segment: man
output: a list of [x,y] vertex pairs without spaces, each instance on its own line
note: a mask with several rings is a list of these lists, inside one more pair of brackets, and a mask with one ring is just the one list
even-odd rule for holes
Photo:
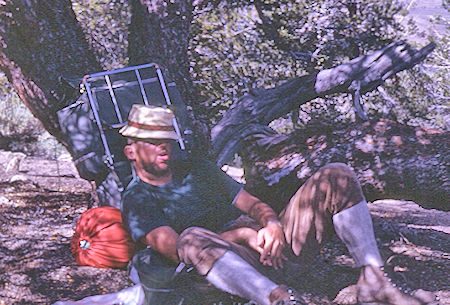
[[[149,304],[169,304],[161,298],[161,291],[165,291],[176,278],[175,265],[179,264],[195,268],[196,272],[218,289],[261,304],[306,304],[298,294],[286,287],[275,282],[265,275],[267,268],[271,267],[282,272],[283,262],[312,251],[334,230],[346,245],[356,264],[361,269],[357,287],[358,301],[363,304],[381,304],[404,305],[426,304],[435,298],[428,296],[412,296],[403,293],[393,286],[383,271],[383,262],[377,248],[370,215],[360,186],[354,174],[346,165],[336,163],[326,166],[313,175],[297,192],[279,215],[268,205],[246,191],[241,185],[230,178],[212,164],[203,160],[171,161],[172,144],[178,137],[172,126],[173,114],[167,109],[134,105],[130,112],[127,126],[123,127],[119,132],[129,140],[123,152],[133,164],[136,176],[124,192],[121,207],[124,222],[128,227],[134,240],[142,242],[151,249],[151,255],[144,264],[151,282]],[[246,216],[236,219],[241,213],[250,216],[251,221],[244,221]]]

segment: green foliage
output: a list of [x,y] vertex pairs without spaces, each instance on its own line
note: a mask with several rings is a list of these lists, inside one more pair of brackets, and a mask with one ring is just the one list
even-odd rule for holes
[[127,0],[73,0],[72,5],[77,18],[86,34],[86,38],[96,53],[98,60],[106,70],[124,67],[128,61],[127,52],[128,43],[127,38],[128,31],[127,27],[130,21],[131,16]]
[[[449,34],[450,30],[448,16],[434,16],[430,21],[433,26],[429,31],[422,29],[408,17],[407,9],[397,1],[385,0],[321,0],[317,1],[301,0],[263,0],[261,10],[263,15],[271,21],[272,27],[266,28],[253,1],[232,2],[228,1],[215,1],[200,10],[196,8],[191,29],[190,58],[191,74],[201,98],[199,102],[204,110],[200,115],[213,126],[231,105],[252,88],[265,88],[272,87],[288,79],[332,67],[353,58],[383,47],[392,41],[402,39],[419,46],[431,41],[437,43],[437,48],[425,62],[388,80],[378,90],[365,94],[362,98],[363,106],[370,117],[385,117],[414,125],[423,125],[448,129],[450,120],[448,114],[450,90]],[[125,66],[127,62],[127,27],[130,21],[130,8],[127,0],[72,0],[73,8],[98,59],[106,70]],[[278,131],[287,132],[315,121],[346,122],[354,119],[351,96],[341,94],[305,103],[298,110],[270,124]],[[41,126],[21,103],[3,77],[0,81],[0,113],[1,131],[7,138],[28,134],[35,139],[49,139]],[[448,1],[443,1],[443,6],[448,10]],[[268,30],[275,31],[275,35],[268,35]]]
[[329,68],[350,59],[385,45],[397,37],[401,27],[394,22],[394,18],[401,8],[397,2],[385,0],[379,1],[339,1],[333,0],[311,1],[289,1],[285,0],[275,2],[273,11],[268,13],[278,26],[280,35],[286,40],[292,51],[303,55],[303,63],[306,70]]
[[[201,94],[207,118],[214,124],[233,102],[253,88],[267,88],[293,77],[332,67],[351,59],[383,47],[395,40],[405,40],[420,32],[413,21],[400,23],[406,13],[400,2],[388,0],[348,0],[344,1],[328,0],[315,1],[265,0],[262,11],[275,27],[278,37],[268,37],[265,33],[261,19],[253,4],[231,5],[226,4],[212,5],[196,13],[192,28],[191,55],[191,73]],[[448,36],[438,37],[433,32],[428,38],[435,41],[439,47],[425,64],[405,72],[390,80],[378,91],[367,93],[362,100],[369,117],[387,117],[411,124],[419,124],[445,128],[445,103],[448,90],[448,61]],[[343,122],[354,119],[351,96],[341,94],[324,99],[317,99],[300,107],[299,112],[272,124],[285,132],[314,120],[331,120]],[[446,68],[436,68],[439,56],[441,61]],[[293,119],[293,124],[280,127]],[[441,17],[434,19],[443,21]]]
[[[233,102],[252,88],[265,88],[274,86],[284,80],[320,69],[328,68],[365,53],[383,47],[397,37],[402,27],[395,22],[394,17],[402,7],[394,2],[386,0],[378,1],[265,1],[264,15],[269,18],[277,29],[280,41],[269,40],[264,33],[262,22],[254,5],[209,7],[197,13],[192,29],[191,60],[191,70],[199,91],[204,98],[203,102],[212,123],[216,122],[220,116]],[[350,102],[350,98],[340,96],[334,103]],[[312,107],[303,107],[301,111],[307,111]]]
[[386,93],[376,97],[382,101],[369,101],[371,110],[376,115],[388,116],[400,122],[415,126],[425,126],[450,130],[449,100],[450,94],[450,60],[448,54],[450,54],[450,20],[447,13],[447,17],[439,16],[432,16],[429,21],[429,28],[419,28],[413,20],[408,20],[406,29],[403,33],[403,38],[408,39],[411,44],[421,48],[431,40],[436,44],[436,48],[426,59],[423,63],[398,74],[392,79],[387,81],[384,86]]
[[213,125],[223,112],[237,99],[254,87],[269,87],[274,85],[278,82],[296,76],[299,66],[290,58],[284,57],[282,53],[276,49],[273,42],[262,39],[258,30],[256,21],[258,17],[256,11],[253,6],[232,7],[220,6],[215,9],[212,5],[197,14],[192,27],[191,56],[191,74],[202,97],[204,107],[208,109],[208,117]]

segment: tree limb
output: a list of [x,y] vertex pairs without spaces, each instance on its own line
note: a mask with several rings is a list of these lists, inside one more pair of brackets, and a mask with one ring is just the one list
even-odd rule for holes
[[213,151],[217,164],[221,165],[228,161],[240,148],[242,142],[249,132],[241,133],[249,126],[256,124],[267,125],[273,120],[282,116],[301,105],[318,97],[324,97],[331,94],[340,93],[354,93],[359,86],[361,94],[371,91],[381,84],[388,78],[401,71],[410,68],[423,60],[435,48],[435,44],[431,43],[420,50],[414,49],[404,42],[394,42],[382,49],[367,55],[361,56],[339,66],[321,71],[314,74],[307,75],[290,80],[279,86],[269,89],[257,89],[244,96],[231,106],[222,119],[212,130],[212,139]]
[[0,2],[0,70],[4,72],[12,86],[24,103],[41,122],[48,131],[62,141],[56,113],[58,109],[63,107],[67,97],[73,89],[61,82],[61,76],[76,75],[83,75],[93,71],[98,71],[100,67],[84,36],[83,32],[72,9],[72,4],[69,0],[53,1],[34,1],[17,0]]
[[275,204],[289,200],[290,196],[318,169],[332,162],[342,162],[352,167],[361,183],[365,195],[368,200],[391,198],[412,200],[424,206],[447,210],[449,209],[448,201],[450,190],[448,175],[448,165],[450,158],[448,153],[449,133],[443,131],[421,127],[413,127],[385,119],[363,122],[362,124],[355,123],[338,126],[321,122],[316,122],[287,136],[277,135],[262,137],[247,137],[243,146],[242,161],[244,165],[247,190],[269,203]]

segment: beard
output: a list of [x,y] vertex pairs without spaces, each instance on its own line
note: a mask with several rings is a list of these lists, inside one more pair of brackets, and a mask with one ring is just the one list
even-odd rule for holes
[[168,163],[162,162],[164,163],[157,163],[147,164],[144,168],[145,171],[150,174],[156,177],[164,177],[168,175],[171,171],[170,169],[170,165],[169,161]]

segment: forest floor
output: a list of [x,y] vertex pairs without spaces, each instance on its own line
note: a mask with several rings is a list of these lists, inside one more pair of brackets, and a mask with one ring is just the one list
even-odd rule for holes
[[[114,292],[132,285],[126,270],[106,269],[78,266],[71,255],[70,244],[77,220],[84,211],[95,205],[90,184],[77,177],[70,162],[66,161],[59,162],[29,158],[21,154],[0,153],[0,305],[27,304],[51,304],[59,300],[77,300],[87,296]],[[387,268],[394,270],[394,280],[413,289],[420,288],[436,292],[442,304],[450,304],[450,212],[424,209],[414,202],[386,199],[368,204],[373,217],[376,238],[383,257],[387,260]],[[353,262],[343,244],[334,237],[330,242],[326,243],[317,259],[304,266],[292,265],[283,280],[298,290],[314,304],[332,304],[336,297],[342,291],[356,282],[359,272],[352,268]]]

